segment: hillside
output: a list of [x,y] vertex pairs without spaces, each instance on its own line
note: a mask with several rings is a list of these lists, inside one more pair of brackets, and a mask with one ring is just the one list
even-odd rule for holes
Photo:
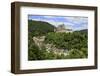
[[64,32],[60,33],[54,32],[55,27],[51,24],[47,22],[39,21],[35,21],[29,20],[28,23],[28,60],[39,60],[54,59],[68,59],[83,58],[87,58],[88,56],[88,29],[74,31],[70,33],[71,32],[67,33]]
[[76,31],[75,32],[87,33],[88,33],[88,29],[85,29]]
[[28,32],[34,32],[34,35],[41,35],[45,34],[49,32],[54,32],[54,28],[56,28],[51,24],[47,22],[40,21],[28,20]]

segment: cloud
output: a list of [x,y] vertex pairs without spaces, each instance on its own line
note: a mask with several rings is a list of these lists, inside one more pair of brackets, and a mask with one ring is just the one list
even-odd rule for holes
[[65,24],[66,29],[67,28],[70,28],[74,30],[76,30],[87,29],[88,23],[88,17],[72,16],[49,16],[35,15],[29,15],[28,18],[29,19],[33,20],[42,21],[48,22],[57,27],[57,26],[61,24]]

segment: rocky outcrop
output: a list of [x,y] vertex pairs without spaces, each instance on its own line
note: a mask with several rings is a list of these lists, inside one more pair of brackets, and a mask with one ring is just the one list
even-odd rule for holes
[[33,40],[35,43],[39,48],[41,50],[43,45],[44,45],[45,36],[40,36],[38,37],[33,37]]
[[50,52],[51,51],[52,51],[56,54],[62,55],[61,54],[67,55],[68,54],[68,50],[66,49],[61,49],[57,48],[54,44],[51,44],[47,43],[49,44],[44,43],[45,37],[46,36],[41,36],[37,37],[33,37],[33,41],[36,43],[34,44],[38,46],[41,51],[43,47],[47,50],[46,51]]

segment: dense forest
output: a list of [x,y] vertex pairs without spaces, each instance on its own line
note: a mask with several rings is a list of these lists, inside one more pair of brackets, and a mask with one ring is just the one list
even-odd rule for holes
[[54,32],[54,28],[56,28],[54,26],[47,22],[39,21],[28,20],[28,32],[32,34],[32,36],[41,36],[47,34],[49,32]]
[[[89,30],[85,29],[86,30],[73,31],[72,33],[68,32],[70,33],[58,33],[54,32],[54,29],[57,27],[55,27],[51,24],[47,22],[39,21],[35,21],[29,20],[28,23],[28,60],[39,60],[54,59],[70,59],[83,58],[87,58],[88,56],[88,35],[87,31]],[[46,45],[42,46],[42,49],[38,49],[40,48],[35,44],[35,40],[34,42],[33,37],[42,37],[40,36],[45,36],[45,38],[43,42],[43,44],[44,44]],[[63,49],[63,52],[60,52],[60,55],[59,52],[57,54],[57,50],[55,54],[55,50],[51,49],[48,52],[45,46],[47,46],[47,44],[51,45],[52,44],[51,48],[52,47],[53,48],[55,47],[57,49]]]

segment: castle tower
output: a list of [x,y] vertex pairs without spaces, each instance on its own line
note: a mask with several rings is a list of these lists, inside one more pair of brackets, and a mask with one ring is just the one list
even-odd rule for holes
[[54,28],[54,32],[64,32],[69,33],[67,32],[72,32],[72,29],[68,29],[67,27],[67,30],[64,24],[62,24],[60,25],[55,29]]

